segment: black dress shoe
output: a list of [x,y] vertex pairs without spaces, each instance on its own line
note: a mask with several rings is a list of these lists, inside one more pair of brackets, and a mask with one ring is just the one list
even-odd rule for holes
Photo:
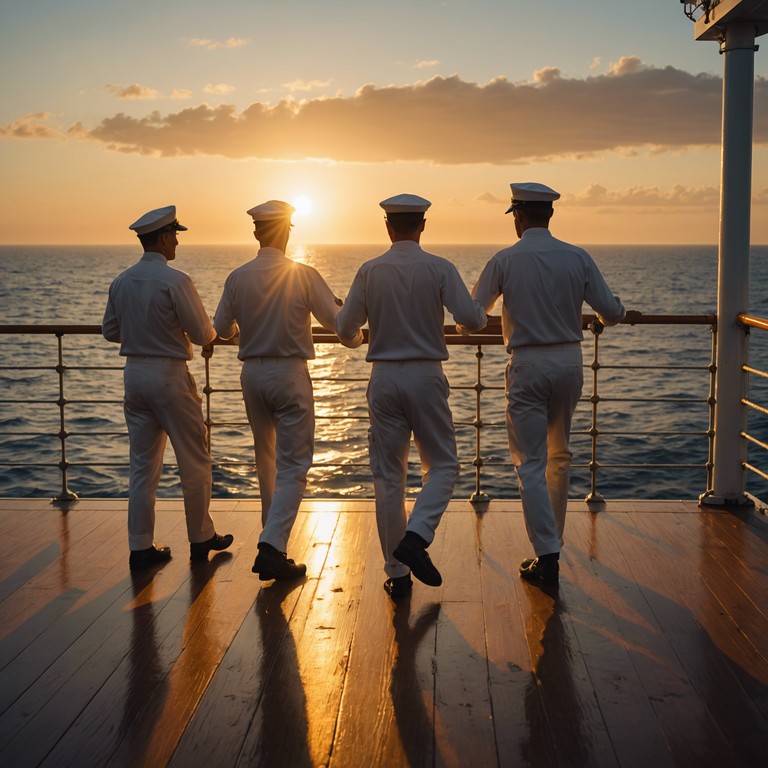
[[408,566],[415,577],[427,585],[436,587],[442,584],[441,574],[432,562],[426,550],[428,544],[417,534],[409,530],[393,552],[393,556],[399,561]]
[[190,560],[195,561],[207,560],[210,551],[220,551],[228,548],[233,542],[234,538],[232,534],[222,535],[215,533],[211,538],[203,542],[195,543],[190,543]]
[[171,559],[171,552],[170,548],[165,546],[157,547],[154,545],[146,549],[140,550],[131,550],[129,558],[129,567],[131,571],[139,570],[150,567],[157,564],[166,562]]
[[383,586],[388,595],[394,600],[400,599],[410,594],[412,590],[413,583],[409,573],[404,576],[400,577],[393,577],[386,580]]
[[278,550],[268,543],[261,543],[257,545],[259,551],[255,559],[252,572],[257,573],[261,582],[274,579],[279,581],[300,578],[306,574],[306,564],[296,564],[293,559],[289,559],[285,553]]
[[529,582],[538,586],[557,586],[559,582],[559,567],[558,554],[551,554],[531,559],[531,558],[526,559],[520,564],[519,571],[521,577]]

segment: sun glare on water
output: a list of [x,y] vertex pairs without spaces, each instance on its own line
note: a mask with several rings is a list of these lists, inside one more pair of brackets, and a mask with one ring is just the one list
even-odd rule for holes
[[297,214],[304,216],[310,214],[313,209],[313,202],[308,196],[300,195],[293,200],[292,204],[295,209]]

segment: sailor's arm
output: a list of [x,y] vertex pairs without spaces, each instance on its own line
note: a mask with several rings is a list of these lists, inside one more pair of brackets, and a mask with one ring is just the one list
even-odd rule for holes
[[314,271],[310,276],[310,310],[319,323],[326,329],[337,333],[340,341],[343,345],[352,348],[359,347],[363,341],[362,331],[358,329],[355,333],[349,336],[343,336],[336,330],[335,322],[343,304],[342,300],[336,297],[320,274]]
[[201,346],[209,344],[215,339],[217,334],[214,328],[191,278],[189,278],[180,282],[175,288],[173,297],[180,326],[192,343]]
[[334,322],[334,330],[341,340],[355,338],[358,334],[362,335],[360,330],[367,320],[367,313],[363,280],[360,270],[354,279],[348,295]]
[[213,323],[214,328],[220,338],[224,340],[229,340],[239,336],[239,327],[234,315],[233,304],[231,297],[232,293],[230,281],[228,278],[214,316]]
[[121,342],[120,326],[116,311],[113,303],[110,287],[110,291],[102,323],[102,333],[105,339],[111,342]]
[[[486,265],[477,282],[471,291],[471,295],[474,300],[483,310],[487,314],[493,307],[501,293],[501,277],[496,259],[491,259]],[[470,327],[464,323],[457,323],[457,331],[465,335],[479,329]]]

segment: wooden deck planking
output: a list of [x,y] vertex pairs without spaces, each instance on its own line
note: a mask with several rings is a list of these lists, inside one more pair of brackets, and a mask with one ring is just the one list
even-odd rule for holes
[[[697,658],[701,658],[700,646],[704,640],[700,626],[687,608],[673,576],[665,567],[673,563],[680,565],[682,559],[671,549],[657,529],[664,524],[665,513],[661,514],[649,532],[635,526],[646,513],[630,513],[609,528],[612,549],[623,556],[624,564],[618,563],[617,588],[624,581],[633,597],[633,606],[640,614],[647,629],[641,636],[636,633],[626,636],[643,638],[635,658],[643,677],[645,686],[676,765],[737,765],[736,756],[696,684]],[[683,575],[687,573],[688,565],[677,568]],[[692,589],[699,590],[702,586],[695,582]]]
[[[200,566],[189,567],[181,502],[161,502],[156,538],[174,547],[174,559],[153,573],[129,574],[124,530],[125,502],[82,501],[65,516],[43,503],[0,500],[3,576],[0,580],[0,763],[12,765],[122,765],[459,766],[662,766],[755,765],[768,761],[768,618],[766,614],[768,527],[761,516],[699,510],[693,503],[612,503],[596,514],[577,503],[569,516],[559,592],[550,594],[518,580],[517,564],[530,553],[518,502],[495,502],[486,514],[477,516],[465,502],[452,502],[429,552],[445,577],[436,590],[417,583],[412,596],[395,607],[381,588],[384,577],[371,502],[306,502],[297,521],[288,554],[308,563],[308,577],[295,584],[262,584],[250,570],[260,527],[258,504],[216,500],[217,529],[236,533],[235,546]],[[34,522],[35,537],[23,534],[27,511]]]

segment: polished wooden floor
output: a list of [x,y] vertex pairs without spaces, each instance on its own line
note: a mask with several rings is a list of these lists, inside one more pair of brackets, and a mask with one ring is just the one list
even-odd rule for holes
[[445,580],[438,590],[417,583],[411,598],[395,606],[382,589],[383,576],[372,502],[306,502],[294,530],[289,555],[308,564],[308,578],[297,584],[260,583],[250,570],[260,527],[257,503],[215,501],[216,527],[237,537],[231,551],[190,568],[180,502],[159,503],[156,540],[172,545],[175,557],[164,567],[132,577],[127,567],[124,500],[81,501],[64,515],[46,502],[0,500],[0,766],[23,766],[362,766],[753,766],[768,765],[768,524],[761,514],[701,510],[691,502],[612,502],[597,514],[574,502],[569,513],[559,592],[549,594],[518,580],[517,564],[530,553],[518,502],[495,502],[480,516],[465,502],[452,502],[430,551]]

